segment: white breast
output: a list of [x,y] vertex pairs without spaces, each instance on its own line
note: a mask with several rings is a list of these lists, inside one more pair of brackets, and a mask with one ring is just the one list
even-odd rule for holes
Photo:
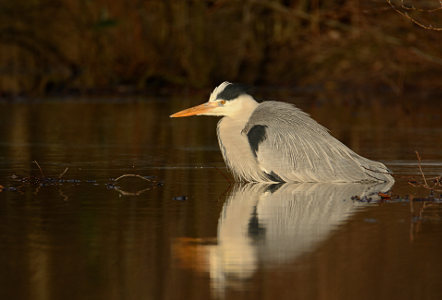
[[258,182],[268,181],[268,179],[259,167],[256,159],[253,154],[246,134],[242,134],[241,132],[247,122],[247,118],[241,119],[235,119],[228,117],[223,117],[218,123],[217,130],[219,143],[222,154],[227,166],[232,172],[235,178],[241,181]]

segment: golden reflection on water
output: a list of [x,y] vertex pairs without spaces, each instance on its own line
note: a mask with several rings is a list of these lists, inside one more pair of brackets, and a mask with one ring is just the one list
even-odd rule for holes
[[312,251],[321,241],[325,240],[332,230],[351,216],[356,210],[369,204],[363,202],[353,201],[352,197],[357,196],[361,199],[369,199],[374,202],[381,200],[377,193],[388,192],[394,183],[387,183],[367,185],[363,184],[345,184],[305,183],[303,184],[284,184],[278,185],[256,184],[239,184],[234,186],[225,203],[219,218],[216,242],[196,241],[185,238],[178,238],[174,245],[174,255],[180,259],[182,266],[209,273],[213,288],[222,294],[228,286],[240,286],[241,282],[251,278],[258,268],[275,267],[294,260],[303,254]]
[[[92,161],[91,157],[108,161],[108,167],[113,160],[120,160],[123,155],[140,159],[147,158],[155,165],[173,165],[191,163],[223,162],[219,154],[215,132],[217,118],[209,117],[198,117],[172,120],[167,117],[172,111],[201,102],[203,99],[175,99],[174,101],[126,102],[56,102],[28,104],[0,104],[1,127],[4,145],[1,150],[7,159],[6,163],[21,163],[36,159],[43,162],[50,160],[55,154],[58,161]],[[375,159],[387,160],[415,159],[414,150],[420,150],[423,157],[430,159],[442,159],[439,149],[442,145],[438,133],[442,122],[438,108],[440,106],[373,102],[372,104],[359,106],[336,102],[322,103],[304,101],[298,104],[322,124],[330,129],[332,134],[362,155]],[[179,151],[185,149],[195,149],[203,145],[212,147],[213,151]],[[79,151],[78,147],[90,148],[90,152]],[[85,154],[89,155],[84,159]]]
[[[362,186],[286,185],[271,189],[258,185],[235,186],[231,192],[220,171],[225,172],[215,134],[216,118],[168,119],[170,113],[203,101],[185,98],[168,101],[80,102],[73,101],[26,104],[0,104],[0,184],[8,187],[12,173],[24,176],[40,174],[31,160],[37,160],[47,176],[56,177],[68,166],[65,178],[80,179],[81,183],[47,187],[25,186],[21,192],[0,192],[0,283],[0,299],[81,299],[86,297],[93,299],[207,299],[211,297],[242,298],[361,299],[408,297],[411,293],[418,298],[441,298],[442,259],[437,254],[441,246],[441,207],[439,203],[425,204],[412,202],[365,205],[342,200],[376,191]],[[442,159],[440,132],[440,112],[433,106],[381,105],[351,106],[341,103],[304,103],[299,104],[322,124],[330,128],[333,134],[363,156],[384,161],[399,175],[417,174],[414,150],[420,150],[426,172],[439,173]],[[124,197],[114,190],[107,190],[104,183],[124,173],[135,173],[154,176],[165,184],[136,197]],[[417,191],[398,179],[392,192],[403,195],[408,194],[428,195],[427,191]],[[130,190],[140,183],[129,182],[120,183]],[[188,196],[186,201],[174,201],[175,196]],[[87,183],[88,178],[96,180],[97,184]],[[404,163],[415,163],[410,168]]]

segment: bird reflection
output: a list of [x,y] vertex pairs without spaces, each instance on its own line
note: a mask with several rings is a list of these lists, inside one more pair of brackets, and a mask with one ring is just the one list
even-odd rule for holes
[[386,192],[391,188],[392,183],[365,184],[349,183],[336,184],[330,183],[316,183],[282,184],[272,185],[260,183],[256,184],[249,183],[235,185],[224,205],[219,219],[217,237],[215,242],[197,241],[184,238],[178,239],[174,246],[174,253],[184,267],[188,267],[209,273],[213,288],[222,293],[226,287],[241,284],[253,276],[258,267],[270,267],[292,261],[303,254],[313,251],[321,241],[325,240],[332,230],[345,221],[359,207],[368,204],[350,200],[356,196],[365,199],[371,198],[373,202],[379,200],[378,192]]

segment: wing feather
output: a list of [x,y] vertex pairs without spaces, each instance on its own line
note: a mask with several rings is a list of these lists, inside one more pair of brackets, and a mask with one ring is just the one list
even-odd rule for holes
[[[278,177],[288,182],[296,181],[307,182],[346,182],[369,181],[393,181],[388,169],[382,163],[369,160],[360,156],[331,135],[326,128],[314,121],[310,116],[293,105],[281,102],[268,101],[260,104],[255,110],[243,130],[249,137],[250,144],[261,170],[273,177]],[[256,132],[256,128],[265,128],[265,135],[260,134],[259,141],[250,139]]]

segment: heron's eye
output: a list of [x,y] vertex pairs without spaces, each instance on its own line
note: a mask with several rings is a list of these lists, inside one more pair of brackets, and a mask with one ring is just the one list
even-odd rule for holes
[[218,102],[222,105],[223,105],[227,102],[225,100],[221,100]]

